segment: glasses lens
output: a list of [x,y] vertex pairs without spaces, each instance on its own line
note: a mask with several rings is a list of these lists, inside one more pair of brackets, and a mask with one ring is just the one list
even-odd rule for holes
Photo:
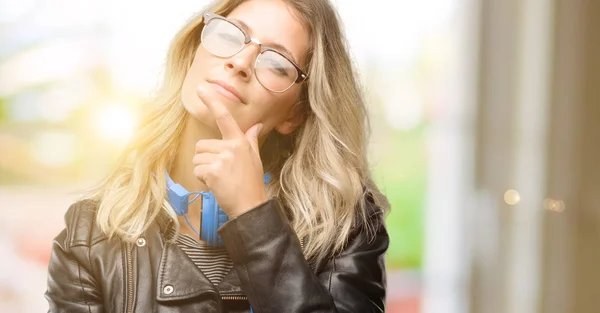
[[227,21],[216,18],[208,22],[203,29],[201,36],[201,40],[203,47],[211,53],[221,57],[226,57],[234,55],[241,50],[245,43],[245,37],[243,32],[234,25]]
[[294,65],[285,57],[278,53],[268,50],[260,54],[256,61],[255,69],[257,78],[264,87],[276,92],[280,92],[289,88],[296,81],[298,73]]

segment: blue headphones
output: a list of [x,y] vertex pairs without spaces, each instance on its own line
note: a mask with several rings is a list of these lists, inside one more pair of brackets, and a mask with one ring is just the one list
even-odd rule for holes
[[[217,247],[223,245],[222,241],[217,230],[230,219],[219,206],[212,192],[207,192],[203,191],[197,192],[190,192],[180,185],[175,183],[170,177],[166,171],[165,173],[167,182],[168,196],[170,203],[177,215],[183,216],[190,227],[199,237],[201,240],[206,241],[209,246]],[[199,233],[190,223],[186,215],[188,212],[188,206],[200,196],[202,196],[202,212],[201,229]],[[264,183],[267,184],[270,180],[270,173],[266,173],[264,177]],[[197,195],[190,201],[189,196],[193,194]]]

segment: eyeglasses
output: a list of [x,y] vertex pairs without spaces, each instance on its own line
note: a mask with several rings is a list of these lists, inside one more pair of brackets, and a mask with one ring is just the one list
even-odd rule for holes
[[296,83],[300,83],[306,80],[308,76],[301,70],[299,66],[283,53],[269,47],[262,45],[256,38],[251,38],[245,30],[240,26],[226,18],[212,13],[204,13],[204,27],[201,34],[201,43],[204,48],[215,56],[222,57],[230,57],[240,52],[245,46],[251,42],[256,43],[260,48],[260,52],[255,61],[254,68],[255,75],[260,84],[267,89],[274,92],[284,92],[290,88]]

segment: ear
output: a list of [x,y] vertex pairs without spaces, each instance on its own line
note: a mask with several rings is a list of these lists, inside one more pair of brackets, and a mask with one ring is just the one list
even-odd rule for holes
[[306,115],[302,109],[303,101],[293,106],[285,120],[278,125],[274,128],[277,132],[283,135],[288,135],[291,133],[304,122]]

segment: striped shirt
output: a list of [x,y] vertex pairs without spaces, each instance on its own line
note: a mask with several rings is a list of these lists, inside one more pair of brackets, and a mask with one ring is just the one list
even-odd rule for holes
[[176,245],[184,251],[193,262],[209,280],[215,286],[219,284],[225,276],[233,267],[233,263],[224,247],[211,247],[205,242],[197,240],[186,234],[180,234],[176,240]]

